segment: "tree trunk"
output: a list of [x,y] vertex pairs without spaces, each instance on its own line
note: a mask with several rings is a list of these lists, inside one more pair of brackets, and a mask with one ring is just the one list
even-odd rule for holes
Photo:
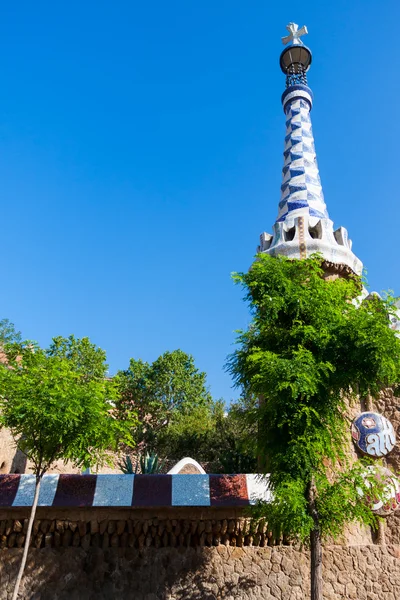
[[383,519],[378,522],[377,535],[377,544],[382,545],[386,545],[386,538],[385,533],[386,523]]
[[323,600],[323,590],[322,567],[322,549],[321,538],[319,529],[314,529],[310,534],[311,563],[311,600]]
[[36,482],[34,498],[29,519],[28,527],[25,541],[23,554],[21,563],[16,581],[12,598],[12,600],[17,600],[20,585],[24,571],[25,566],[30,542],[32,529],[36,511],[39,497],[42,475],[36,476]]
[[[260,418],[258,418],[257,434],[258,438],[257,443],[258,448],[257,449],[257,468],[259,474],[264,474],[266,470],[266,463],[264,454],[259,450],[259,444],[263,430],[262,426],[260,422]],[[258,398],[259,416],[261,413],[261,409],[265,403],[265,399],[263,395],[260,395]]]
[[310,534],[310,554],[311,596],[311,600],[323,600],[322,558],[322,552],[321,535],[319,523],[319,516],[316,503],[316,497],[317,493],[314,478],[312,478],[308,489],[308,509],[314,523],[314,527]]

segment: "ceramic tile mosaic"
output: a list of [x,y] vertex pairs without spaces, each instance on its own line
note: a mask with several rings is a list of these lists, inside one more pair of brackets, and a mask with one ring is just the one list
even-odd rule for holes
[[[33,502],[35,489],[35,475],[26,475],[21,478],[14,501],[14,505],[19,506],[31,506]],[[47,506],[52,505],[58,485],[59,474],[50,474],[43,478],[40,488],[38,504],[40,506]]]
[[259,475],[253,474],[246,475],[248,495],[249,501],[251,505],[256,504],[257,500],[270,501],[271,497],[271,493],[269,491],[267,486],[267,482],[266,478]]
[[[92,506],[94,498],[97,476],[95,475],[61,475],[60,474],[56,493],[53,501],[52,506],[61,507],[65,506],[84,507]],[[0,481],[0,489],[1,487],[1,479]],[[22,478],[27,476],[21,476]]]
[[[207,506],[222,507],[239,506],[247,506],[259,499],[269,500],[269,495],[266,482],[259,479],[258,475],[180,475],[125,475],[121,474],[111,475],[62,475],[45,475],[42,482],[42,492],[40,496],[40,505],[58,507],[125,506],[134,507]],[[0,475],[0,507],[21,506],[32,505],[34,480],[32,475]]]
[[116,474],[111,477],[108,475],[97,475],[95,491],[93,502],[93,506],[131,506],[132,504],[134,480],[135,475],[122,475]]
[[282,96],[282,102],[286,118],[286,130],[284,150],[284,162],[282,173],[281,197],[279,202],[277,219],[273,227],[272,235],[264,232],[260,237],[260,245],[257,250],[274,256],[281,255],[297,259],[303,259],[315,253],[321,253],[327,261],[348,266],[354,273],[361,274],[363,266],[361,262],[352,251],[352,244],[345,228],[341,227],[335,230],[333,223],[329,217],[323,193],[315,149],[310,112],[313,101],[312,91],[307,85],[297,84],[287,88]]
[[385,416],[378,413],[370,412],[361,412],[353,421],[351,427],[352,438],[355,445],[362,454],[376,458],[380,458],[386,456],[394,449],[396,442],[396,434],[393,425]]
[[204,475],[183,474],[172,478],[172,506],[210,506],[210,494],[209,475]]
[[157,475],[136,475],[134,479],[133,506],[153,507],[154,506],[172,506],[172,475]]
[[8,507],[13,506],[14,501],[16,497],[20,483],[21,475],[8,474],[0,475],[0,506]]
[[249,505],[249,498],[247,486],[246,475],[210,475],[210,502],[211,506],[242,506]]
[[310,102],[302,97],[298,97],[298,93],[285,105],[286,121],[286,130],[284,154],[284,164],[282,172],[281,199],[279,203],[279,213],[276,221],[284,221],[292,217],[303,214],[306,210],[310,216],[321,218],[329,218],[324,200],[316,156],[310,116]]

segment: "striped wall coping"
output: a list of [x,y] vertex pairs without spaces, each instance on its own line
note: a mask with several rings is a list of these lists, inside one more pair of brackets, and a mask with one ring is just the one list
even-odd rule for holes
[[[102,507],[128,507],[132,508],[171,507],[246,507],[254,504],[259,500],[269,501],[270,495],[267,486],[266,479],[254,474],[222,475],[197,474],[147,475],[108,474],[98,475],[49,474],[43,477],[41,486],[38,506],[63,508]],[[0,508],[11,507],[30,507],[33,502],[35,482],[35,475],[4,474],[0,476]]]

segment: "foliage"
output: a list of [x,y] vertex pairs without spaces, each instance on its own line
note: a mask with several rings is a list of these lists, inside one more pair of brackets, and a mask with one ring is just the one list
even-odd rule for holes
[[137,470],[137,465],[135,470],[130,456],[126,455],[119,463],[118,461],[118,465],[122,473],[127,474],[135,474]]
[[365,467],[361,464],[350,466],[346,452],[348,424],[346,417],[346,402],[370,394],[375,397],[383,387],[392,385],[400,380],[400,341],[387,324],[395,306],[391,298],[374,297],[362,303],[358,301],[362,285],[361,279],[355,276],[328,281],[323,278],[322,259],[318,257],[297,261],[260,254],[249,272],[234,275],[235,281],[243,286],[252,311],[252,322],[247,331],[239,332],[239,347],[229,360],[228,367],[238,386],[242,386],[246,393],[258,396],[262,401],[253,407],[253,417],[259,422],[258,451],[265,459],[265,472],[270,472],[270,484],[275,500],[261,509],[275,530],[305,542],[315,528],[323,536],[336,536],[347,522],[356,520],[366,523],[373,521],[373,515],[365,502],[360,502],[360,489],[366,493]]
[[16,581],[12,600],[16,600],[25,566],[35,514],[38,502],[42,477],[56,460],[70,461],[76,466],[82,468],[101,464],[107,461],[109,450],[116,450],[119,444],[133,445],[131,430],[136,423],[134,412],[126,413],[124,422],[117,420],[114,406],[118,398],[119,391],[118,384],[103,377],[107,370],[104,352],[92,345],[86,337],[79,341],[72,336],[68,339],[55,338],[49,349],[45,350],[32,343],[19,343],[9,344],[4,347],[8,364],[0,364],[0,425],[9,428],[18,447],[32,462],[36,479],[34,499],[29,519],[22,560]]
[[52,342],[47,352],[48,356],[57,356],[61,358],[67,359],[76,371],[85,377],[86,380],[102,380],[106,377],[108,370],[108,366],[106,362],[106,354],[104,350],[91,343],[88,337],[78,339],[72,335],[66,338],[60,336],[53,338]]
[[116,377],[121,395],[118,405],[119,415],[123,419],[127,411],[134,409],[138,412],[139,420],[139,425],[135,431],[135,439],[150,451],[154,449],[161,431],[182,414],[188,414],[198,407],[205,406],[211,402],[211,397],[206,386],[206,375],[196,368],[193,357],[180,350],[176,350],[172,352],[166,352],[151,364],[141,360],[131,359],[128,370],[119,372]]
[[[54,352],[54,345],[47,351],[33,344],[24,345],[14,344],[6,347],[8,366],[0,365],[0,424],[10,429],[18,447],[33,462],[36,474],[41,475],[57,460],[71,461],[77,466],[89,466],[98,464],[106,460],[108,449],[115,449],[119,441],[133,445],[130,428],[136,421],[131,414],[124,423],[117,420],[111,406],[118,399],[118,385],[99,376],[88,377],[86,368],[66,354]],[[82,344],[91,352],[97,350],[86,340],[74,340],[78,346]]]
[[146,453],[145,455],[141,455],[139,459],[140,466],[142,474],[152,474],[161,473],[164,465],[164,461],[159,461],[159,456],[155,453]]
[[123,473],[128,474],[137,474],[140,465],[140,474],[154,474],[161,473],[164,465],[164,461],[159,462],[159,456],[155,453],[147,453],[144,455],[139,455],[134,469],[133,465],[132,460],[129,455],[126,455],[118,465]]
[[257,466],[257,434],[258,430],[257,423],[252,417],[256,398],[251,396],[246,398],[242,398],[230,405],[223,418],[218,420],[215,432],[216,436],[215,445],[218,450],[218,457],[220,465],[219,471],[223,473],[252,473],[256,472]]
[[21,333],[18,331],[16,331],[14,323],[10,322],[10,320],[6,318],[0,320],[0,346],[4,346],[10,343],[20,343],[22,338],[21,337]]
[[190,456],[203,463],[208,463],[208,468],[216,473],[222,472],[233,473],[254,472],[256,467],[256,424],[246,418],[253,403],[242,399],[226,407],[222,400],[212,402],[207,405],[194,408],[191,412],[176,415],[170,425],[161,431],[157,443],[157,451],[162,455],[174,460],[179,460],[186,456]]
[[217,414],[223,411],[223,404],[211,402],[206,405],[193,407],[192,409],[184,413],[175,414],[168,426],[163,428],[160,432],[157,439],[156,449],[159,454],[173,461],[178,461],[184,457],[190,456],[201,462],[208,462],[214,458],[215,435],[214,435],[217,419]]

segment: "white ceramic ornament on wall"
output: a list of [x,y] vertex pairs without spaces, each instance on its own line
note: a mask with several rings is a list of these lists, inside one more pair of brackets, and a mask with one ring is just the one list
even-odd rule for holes
[[380,458],[384,457],[392,451],[396,442],[396,435],[392,424],[385,416],[372,412],[363,412],[354,419],[351,426],[351,432],[353,441],[358,450],[363,454],[371,457]]

